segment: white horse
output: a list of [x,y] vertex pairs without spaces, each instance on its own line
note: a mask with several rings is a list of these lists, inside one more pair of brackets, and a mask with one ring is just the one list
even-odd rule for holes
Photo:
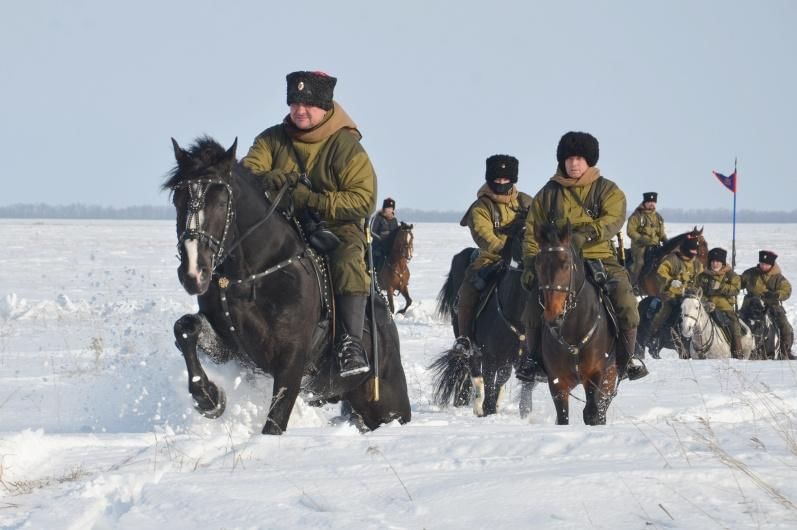
[[[726,359],[731,357],[731,346],[729,340],[710,316],[701,299],[703,293],[699,290],[684,295],[681,305],[681,313],[680,332],[681,336],[688,344],[685,348],[691,358],[700,359]],[[755,347],[753,337],[748,326],[740,318],[739,322],[742,329],[742,359],[749,359]]]

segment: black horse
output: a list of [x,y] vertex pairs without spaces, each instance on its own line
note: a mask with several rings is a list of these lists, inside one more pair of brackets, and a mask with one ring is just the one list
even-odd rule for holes
[[760,359],[760,360],[785,358],[780,351],[780,333],[775,320],[770,314],[764,301],[759,297],[753,296],[747,303],[745,308],[742,314],[742,318],[749,327],[753,335],[754,341],[754,349],[750,359]]
[[543,309],[542,328],[542,357],[557,415],[557,424],[569,424],[569,394],[579,383],[584,387],[586,398],[583,418],[586,425],[601,425],[606,423],[606,412],[616,391],[617,371],[615,360],[617,343],[615,330],[597,287],[587,279],[584,261],[579,258],[571,243],[571,227],[568,222],[560,231],[552,224],[538,227],[536,236],[540,249],[536,259],[535,267]]
[[[526,300],[526,294],[520,286],[520,271],[505,264],[511,263],[511,255],[517,257],[522,231],[511,228],[504,254],[503,265],[498,266],[494,287],[475,320],[473,336],[475,347],[470,357],[465,357],[460,351],[453,349],[446,350],[433,364],[435,402],[443,407],[453,400],[454,406],[462,406],[468,403],[472,389],[475,385],[474,412],[480,416],[496,413],[501,391],[521,357],[525,346],[524,328],[521,319]],[[478,249],[470,247],[464,249],[454,256],[447,278],[437,297],[437,313],[442,318],[450,318],[455,339],[460,335],[456,310],[456,295],[465,276],[465,270]],[[521,417],[526,417],[531,412],[534,383],[521,383],[519,410]],[[518,223],[515,228],[522,227],[522,223]]]
[[286,429],[291,412],[300,389],[312,395],[312,400],[347,400],[366,428],[372,429],[395,419],[408,423],[411,415],[404,372],[401,364],[398,332],[380,296],[374,310],[377,326],[378,364],[375,360],[368,322],[364,340],[372,368],[371,372],[341,379],[331,352],[333,328],[325,270],[325,260],[307,246],[295,222],[274,210],[287,190],[283,188],[272,204],[265,196],[257,179],[235,162],[236,141],[228,151],[211,139],[203,136],[186,152],[172,139],[177,164],[163,188],[172,191],[177,215],[178,252],[181,260],[177,275],[187,293],[198,296],[199,312],[182,316],[174,325],[174,333],[187,365],[189,388],[197,409],[208,418],[220,417],[225,407],[224,391],[209,380],[198,359],[197,347],[208,353],[216,363],[233,358],[273,376],[273,394],[263,434],[282,434]]

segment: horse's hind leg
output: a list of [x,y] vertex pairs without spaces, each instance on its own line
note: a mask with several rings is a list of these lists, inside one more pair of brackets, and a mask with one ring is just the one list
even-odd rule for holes
[[302,373],[302,366],[297,353],[286,353],[286,358],[291,360],[280,370],[274,374],[274,379],[271,402],[266,423],[262,430],[262,434],[269,434],[276,435],[283,434],[287,428],[288,422],[297,397],[299,393]]
[[537,382],[521,382],[520,388],[519,411],[520,417],[524,419],[528,417],[532,411],[532,397],[533,389]]
[[400,314],[404,314],[411,304],[412,300],[409,294],[408,290],[408,286],[405,285],[400,291],[405,300],[405,304],[403,308],[397,312]]
[[504,386],[511,374],[511,365],[500,367],[497,371],[492,369],[485,372],[485,397],[483,405],[483,412],[485,416],[497,413],[498,406],[504,390]]
[[202,317],[197,314],[186,314],[174,323],[174,331],[177,346],[184,356],[188,373],[189,383],[189,390],[194,400],[195,408],[204,416],[212,419],[217,418],[223,414],[226,404],[224,391],[209,380],[197,357],[197,344],[202,326],[200,319]]

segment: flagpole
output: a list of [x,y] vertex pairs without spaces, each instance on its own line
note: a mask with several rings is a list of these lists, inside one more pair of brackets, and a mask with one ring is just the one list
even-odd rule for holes
[[738,184],[737,161],[737,157],[735,157],[734,166],[734,178],[733,201],[733,217],[732,240],[732,268],[736,268],[736,203],[736,199]]

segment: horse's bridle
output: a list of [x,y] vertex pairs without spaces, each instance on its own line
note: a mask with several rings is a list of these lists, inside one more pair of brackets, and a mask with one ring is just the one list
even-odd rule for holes
[[577,305],[576,299],[578,295],[583,288],[586,281],[586,277],[578,289],[574,289],[574,278],[573,271],[576,267],[576,261],[573,257],[572,248],[563,246],[553,246],[541,248],[538,253],[549,253],[570,252],[572,264],[570,270],[568,285],[552,284],[543,284],[539,285],[539,291],[555,291],[567,293],[567,298],[565,303],[565,307],[560,317],[562,324],[566,318],[568,312],[574,309]]
[[[233,194],[231,184],[221,179],[200,178],[184,180],[172,187],[173,191],[184,188],[189,191],[189,198],[187,210],[186,227],[177,239],[178,255],[182,244],[187,240],[195,240],[206,243],[214,253],[210,271],[215,270],[238,246],[273,214],[281,200],[290,187],[286,184],[282,187],[272,201],[271,207],[263,218],[253,225],[225,252],[224,247],[234,214],[233,205]],[[221,239],[217,239],[210,233],[202,229],[199,223],[199,212],[204,209],[207,192],[214,185],[221,185],[226,189],[228,196],[225,218],[225,223]],[[192,226],[192,222],[196,224],[196,228]]]
[[[223,261],[224,251],[224,245],[230,227],[233,214],[232,203],[233,197],[231,185],[221,179],[200,178],[183,181],[172,187],[173,191],[184,188],[188,190],[189,196],[187,208],[186,223],[183,232],[179,235],[177,245],[179,254],[182,245],[187,240],[195,240],[206,243],[213,252],[212,270]],[[226,189],[228,196],[225,219],[225,223],[221,238],[219,240],[201,227],[199,214],[205,207],[205,203],[208,190],[215,185],[220,185]]]
[[545,325],[561,345],[566,348],[569,353],[573,355],[578,355],[579,351],[590,341],[597,329],[600,317],[594,319],[593,324],[584,336],[575,344],[571,344],[566,341],[562,334],[562,328],[565,322],[569,312],[577,307],[577,299],[587,282],[586,273],[580,286],[576,289],[574,287],[574,277],[573,272],[577,266],[577,262],[573,255],[572,247],[554,246],[541,248],[539,253],[548,253],[569,252],[571,256],[572,264],[570,268],[570,278],[567,286],[556,284],[546,284],[538,286],[540,290],[567,292],[567,299],[562,314],[558,316],[553,326],[543,319]]
[[[690,319],[694,321],[694,325],[691,342],[694,343],[694,338],[696,334],[701,337],[701,345],[702,341],[703,330],[705,330],[705,326],[702,328],[698,328],[699,324],[699,318],[704,309],[701,300],[696,296],[689,295],[684,298],[692,298],[697,300],[698,306],[697,316],[682,314],[682,319]],[[711,326],[711,334],[707,342],[698,349],[694,352],[701,355],[709,351],[714,341],[716,332],[715,327],[711,321],[711,318],[707,316],[707,322],[706,326]]]

